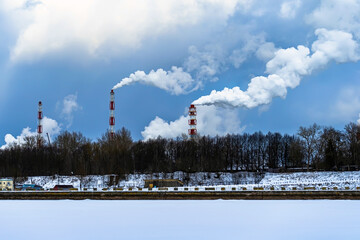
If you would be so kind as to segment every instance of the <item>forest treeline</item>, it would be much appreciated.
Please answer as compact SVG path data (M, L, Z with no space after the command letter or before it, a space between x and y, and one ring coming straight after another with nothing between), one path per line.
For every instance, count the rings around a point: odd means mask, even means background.
M207 136L198 136L193 139L188 139L186 135L175 139L158 138L147 141L133 141L129 131L124 128L116 132L112 139L107 132L94 142L77 132L63 132L57 136L53 143L37 147L37 137L26 137L24 144L14 144L7 148L0 151L0 176L13 177L49 175L80 175L113 174L166 172L182 171L186 172L243 171L250 171L263 172L275 170L279 171L310 170L344 170L356 168L360 165L360 156L359 127L354 123L349 123L342 131L329 127L321 127L316 124L306 127L300 127L296 135L290 135L270 132L266 134L260 132L211 137Z

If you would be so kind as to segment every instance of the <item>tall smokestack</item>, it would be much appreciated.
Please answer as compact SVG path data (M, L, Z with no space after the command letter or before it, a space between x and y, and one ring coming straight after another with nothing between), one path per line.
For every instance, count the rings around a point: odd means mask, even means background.
M196 117L197 113L196 108L194 104L191 104L189 108L189 117L190 119L188 120L189 126L188 135L189 133L190 138L194 138L197 134L197 130L196 128L197 122Z
M110 137L113 138L115 133L115 119L114 115L115 105L114 96L114 92L115 91L111 90L110 95L110 116L109 120L110 128Z
M38 125L37 130L38 136L37 143L38 147L41 147L42 145L42 135L43 129L42 122L43 116L42 107L42 103L40 100L38 103Z

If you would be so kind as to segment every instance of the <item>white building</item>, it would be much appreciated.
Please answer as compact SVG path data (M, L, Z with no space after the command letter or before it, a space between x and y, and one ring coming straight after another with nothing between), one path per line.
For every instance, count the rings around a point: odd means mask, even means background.
M12 179L0 179L0 189L3 190L8 190L12 191L14 190L14 186L13 181Z

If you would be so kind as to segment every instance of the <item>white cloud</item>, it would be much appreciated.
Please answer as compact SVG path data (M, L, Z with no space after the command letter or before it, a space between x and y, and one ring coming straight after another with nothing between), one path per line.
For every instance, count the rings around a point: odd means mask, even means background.
M20 135L15 138L14 136L10 134L6 134L4 138L5 141L5 145L1 146L0 149L5 149L12 146L13 145L20 145L25 143L25 137L30 136L36 136L36 132L31 132L31 129L28 127L23 129Z
M298 9L301 5L303 3L299 0L294 0L292 1L287 1L282 3L280 10L280 17L290 19L295 18Z
M24 128L19 136L15 137L11 134L6 134L4 138L5 141L5 145L1 146L0 149L5 149L12 146L13 145L21 145L25 143L25 138L28 137L32 137L37 135L36 131L32 132L30 127L25 127L27 128ZM47 133L51 136L59 134L61 129L58 123L54 120L45 116L43 119L42 123L43 127L43 132L44 138L46 133Z
M80 105L77 102L77 95L75 94L70 94L64 98L62 103L61 104L62 109L61 111L61 115L65 118L68 123L67 128L68 128L72 125L73 119L73 114L74 112L82 109Z
M357 124L360 125L360 113L359 115L359 119L357 120Z
M150 122L141 133L145 141L153 138L157 138L159 136L166 138L173 138L179 136L181 136L181 134L187 134L188 119L184 116L182 116L178 119L169 123L168 123L160 117L156 116L156 118Z
M207 45L203 51L199 51L197 47L193 46L189 46L189 57L185 60L184 64L184 68L185 68L187 72L194 74L198 82L207 81L207 80L214 81L219 80L215 76L223 69L225 64L226 58L226 54L224 48L218 44L214 44L210 45Z
M43 132L44 134L48 133L50 136L57 135L60 133L61 129L60 125L58 124L56 120L49 118L45 116L42 121L43 128Z
M243 0L191 0L187 1L167 0L146 1L138 0L109 0L105 2L98 0L79 0L75 1L67 0L39 0L35 2L28 0L3 0L0 5L1 9L12 23L17 33L17 41L11 52L12 61L32 60L48 54L64 51L75 46L90 56L95 56L102 53L109 54L120 54L131 49L137 49L148 37L155 37L176 31L183 27L191 27L210 22L220 25L225 24L227 20L238 9L247 10L253 1Z
M329 118L341 121L354 121L358 116L359 111L360 113L360 89L357 87L346 87L342 89L341 89L338 96L335 96L335 103L331 104L329 112L327 115L321 114L324 115L320 117L322 117Z
M360 0L322 0L321 5L310 14L306 17L306 21L310 24L314 25L317 28L321 28L336 29L345 31L353 33L358 38L360 38Z
M242 63L252 54L256 52L259 48L261 46L265 43L265 39L263 35L250 35L248 34L244 39L244 43L242 47L234 50L233 49L232 53L229 58L230 62L234 65L235 68L239 68Z
M270 42L268 42L261 44L257 49L255 54L257 58L261 60L266 62L275 57L275 53L278 49L275 47L274 43Z
M236 112L232 110L224 109L218 109L214 106L200 106L197 110L197 130L200 135L208 135L212 136L221 135L241 133L245 127L241 126ZM142 132L142 135L145 140L156 138L159 136L166 138L174 138L182 135L183 134L187 134L189 127L188 122L189 116L185 115L174 121L168 123L161 118L157 117L149 123Z
M275 56L266 65L266 72L270 75L266 76L260 76L252 78L246 91L242 91L238 86L231 89L226 88L221 91L217 91L213 90L209 95L200 97L192 103L202 105L215 105L229 107L240 107L251 108L270 103L274 97L280 97L285 98L287 94L287 88L296 88L300 83L302 76L309 75L315 70L325 67L331 60L340 63L360 60L359 47L358 43L354 41L350 33L334 30L330 31L325 29L317 29L314 33L318 36L318 40L313 43L312 48L313 54L310 56L310 49L304 46L293 47L276 51Z

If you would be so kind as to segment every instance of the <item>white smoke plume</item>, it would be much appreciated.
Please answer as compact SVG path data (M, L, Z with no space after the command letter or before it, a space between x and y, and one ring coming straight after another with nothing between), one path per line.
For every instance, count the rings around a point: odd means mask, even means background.
M198 125L197 129L199 134L204 135L208 135L212 136L221 135L241 133L246 127L242 126L235 111L227 109L219 109L213 106L200 106L198 109L197 121ZM169 123L165 122L164 120L159 117L157 117L149 123L142 132L142 135L145 140L156 138L159 136L166 138L173 138L181 136L183 134L187 134L189 126L188 123L188 115L183 115L178 119Z
M173 66L170 71L165 71L162 69L155 70L157 71L151 70L148 75L143 71L137 71L134 73L130 74L130 76L121 80L121 81L112 88L115 89L138 82L144 84L154 86L169 92L175 95L184 94L196 90L199 86L189 73L182 71L184 69Z
M143 71L137 71L126 78L124 78L112 88L115 89L138 82L143 84L157 87L175 95L186 94L196 90L203 86L204 81L214 81L218 80L215 75L220 72L225 64L225 54L222 46L212 45L206 47L205 51L200 51L194 46L189 46L189 56L184 63L184 68L173 66L169 72L162 69L152 70L147 74ZM190 75L193 74L194 78Z
M13 145L21 145L25 143L25 138L28 137L36 136L37 132L36 131L32 132L30 127L25 127L27 128L24 128L19 136L15 137L11 134L6 134L4 138L5 142L5 145L1 146L0 149L5 149L10 147ZM43 133L49 133L50 137L59 134L61 129L59 125L56 120L54 120L45 116L42 121L43 127Z
M310 54L310 49L304 46L300 45L296 48L293 47L285 49L281 49L276 52L274 57L266 64L266 72L269 76L259 76L252 78L246 91L241 90L238 86L231 89L227 88L221 91L213 90L209 95L201 97L193 102L193 104L200 105L214 105L224 107L236 107L253 108L261 105L265 105L270 103L274 97L278 97L285 98L287 94L287 88L293 89L299 85L302 77L310 74L314 71L325 67L330 61L334 61L338 63L342 63L350 61L357 61L360 59L358 43L354 40L352 34L346 32L335 30L329 30L322 28L316 30L315 34L318 38L312 45L312 54Z
M237 40L243 42L241 48L235 49L229 53L227 47L221 44L211 44L207 45L201 50L194 46L189 46L189 56L184 62L182 67L173 66L168 72L162 69L152 70L147 74L143 71L138 71L123 79L112 88L115 89L135 83L139 83L160 88L175 95L186 94L199 89L203 86L206 81L210 81L213 82L218 80L216 75L226 70L229 63L233 65L237 68L246 60L249 55L255 53L258 58L262 60L271 58L276 50L273 43L266 42L263 35L254 35L246 34L246 36L239 36Z
M73 117L74 112L82 109L82 107L78 104L77 99L77 94L70 94L64 98L61 104L59 103L57 104L62 106L61 114L66 120L68 122L67 127L68 129L72 124L73 120L74 116Z

